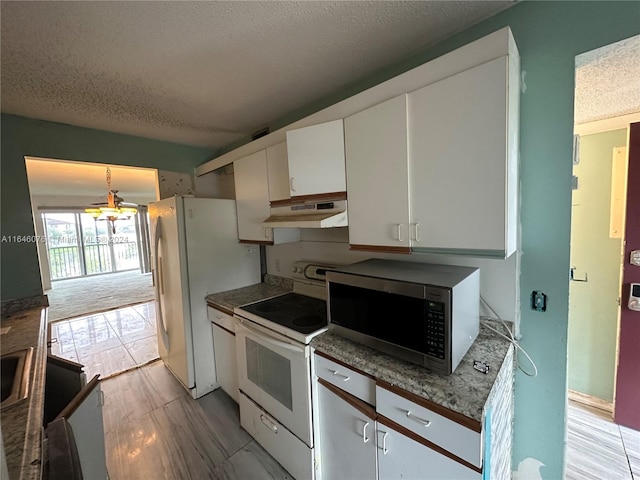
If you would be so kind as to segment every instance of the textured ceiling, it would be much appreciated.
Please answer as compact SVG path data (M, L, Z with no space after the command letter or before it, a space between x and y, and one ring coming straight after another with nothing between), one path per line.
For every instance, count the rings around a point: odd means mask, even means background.
M513 5L513 1L262 1L258 2L126 1L60 2L54 1L1 1L1 107L5 113L213 148L225 146L296 110L321 99L448 36Z
M578 125L628 114L640 112L640 35L576 56L575 98L574 123Z

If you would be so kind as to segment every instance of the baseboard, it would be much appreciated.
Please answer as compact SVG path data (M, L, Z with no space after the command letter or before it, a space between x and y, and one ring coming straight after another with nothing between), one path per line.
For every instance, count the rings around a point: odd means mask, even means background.
M582 404L605 411L613 415L613 403L590 395L575 391L569 389L568 394L569 399Z

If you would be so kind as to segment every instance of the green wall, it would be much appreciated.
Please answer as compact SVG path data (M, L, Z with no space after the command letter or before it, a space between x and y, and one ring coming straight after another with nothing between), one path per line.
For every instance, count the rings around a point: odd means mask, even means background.
M569 292L568 379L569 388L613 403L616 360L616 351L621 254L621 239L609 238L609 231L613 148L626 145L627 130L623 129L615 131L580 137L580 163L573 168L573 174L577 176L579 188L573 191L571 228L571 246L570 265L576 267L576 279L583 279L588 272L588 282L571 282Z
M574 78L575 55L640 34L640 2L594 1L590 2L570 1L537 2L523 1L499 14L428 49L374 74L319 102L304 107L270 125L272 131L483 36L505 26L510 26L519 49L524 80L522 88L520 121L522 257L521 268L521 344L536 361L540 373L532 379L519 371L516 378L513 467L517 469L520 461L532 457L542 462L541 475L546 479L561 479L563 474L566 413L569 248L570 232ZM542 291L548 295L548 309L543 314L528 309L532 290Z
M34 230L24 156L30 156L154 168L171 171L192 173L195 166L211 158L214 152L209 149L194 147L54 123L3 114L1 118L1 206L0 231L2 236L34 236ZM36 249L33 243L5 243L0 245L1 275L0 293L2 301L41 295L42 289Z

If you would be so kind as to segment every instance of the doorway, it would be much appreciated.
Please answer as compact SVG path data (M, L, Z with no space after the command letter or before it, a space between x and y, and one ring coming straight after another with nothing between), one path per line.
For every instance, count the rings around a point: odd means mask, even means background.
M637 56L640 51L640 35L576 57L575 132L572 189L571 256L569 279L568 381L569 395L566 478L603 478L618 474L617 478L632 478L640 472L634 448L640 440L640 432L613 422L616 400L616 373L619 360L620 318L622 295L622 272L626 268L624 252L625 230L625 210L627 205L628 139L629 125L640 120L640 95L636 84L640 74Z
M117 308L121 306L154 300L154 293L150 270L147 204L159 198L157 170L152 169L28 157L25 161L31 197L34 224L37 236L43 240L37 244L43 288L49 299L49 320L54 321ZM129 218L112 221L97 220L85 212L85 208L105 203L110 184L124 201L137 206L137 213Z

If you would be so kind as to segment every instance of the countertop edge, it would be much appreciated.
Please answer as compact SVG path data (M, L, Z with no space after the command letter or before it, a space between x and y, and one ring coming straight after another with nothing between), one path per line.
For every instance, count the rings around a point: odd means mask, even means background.
M494 394L495 384L500 371L504 368L506 358L513 356L508 353L513 347L496 335L480 335L476 341L488 348L492 342L498 341L505 344L495 353L501 356L498 369L489 374L486 382L492 382L485 387L475 386L468 382L461 382L461 377L457 372L455 376L446 376L450 385L446 386L440 381L436 381L433 385L433 393L425 395L423 391L418 391L412 388L405 388L412 382L405 382L395 375L395 382L380 365L395 364L399 368L407 368L406 378L411 378L411 371L416 369L423 371L422 367L409 364L384 353L337 335L330 330L313 339L311 345L314 349L340 361L377 379L388 382L410 393L458 414L478 422L482 422L484 417L486 405ZM377 366L366 368L356 362L352 363L343 358L335 356L331 349L326 349L322 342L330 342L331 336L336 336L340 338L340 342L348 342L350 346L367 353L367 363L374 362ZM465 375L473 375L483 383L483 376L471 368L471 364L463 367L462 363L459 367L461 372L466 370ZM465 402L460 403L461 396L475 399L469 403ZM470 363L471 348L465 357L466 363ZM451 398L452 393L459 390L461 392ZM361 358L357 353L354 358ZM441 392L448 392L443 396ZM448 396L454 401L449 401Z
M42 460L42 446L44 403L44 399L46 375L47 345L47 330L48 308L43 308L41 312L40 327L36 349L34 370L32 374L31 392L29 398L29 405L20 480L35 480L41 478Z

